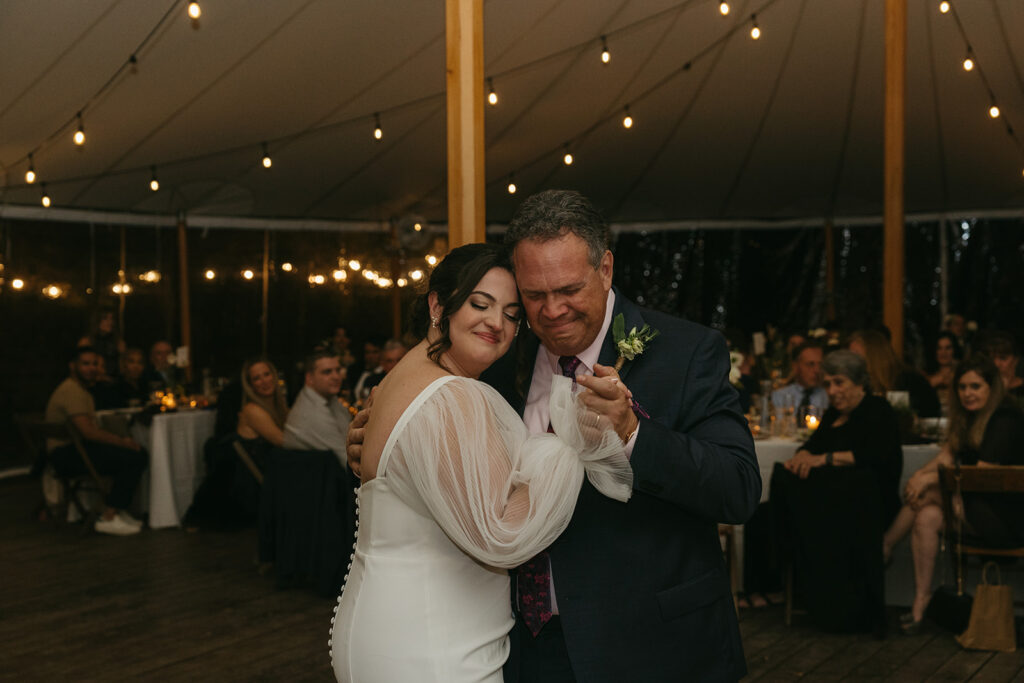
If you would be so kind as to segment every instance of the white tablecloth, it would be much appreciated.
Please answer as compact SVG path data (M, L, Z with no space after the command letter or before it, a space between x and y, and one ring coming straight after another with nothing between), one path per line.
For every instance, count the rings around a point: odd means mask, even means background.
M203 446L207 439L213 435L216 416L213 411L184 411L154 415L151 426L133 425L131 433L134 438L147 449L150 457L148 487L143 486L143 502L148 498L149 526L154 529L179 526L205 473Z

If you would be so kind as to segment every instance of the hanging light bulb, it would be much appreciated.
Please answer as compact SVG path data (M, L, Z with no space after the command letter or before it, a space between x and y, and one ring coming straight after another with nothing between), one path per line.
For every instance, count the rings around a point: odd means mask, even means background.
M252 280L254 277L255 273L251 269L247 269L242 272L243 279L248 280Z
M720 2L719 9L720 13L724 16L728 15L730 11L730 7L728 2Z
M287 272L292 272L294 267L293 268L293 264L289 262L284 262L281 267L282 271Z
M421 281L424 275L422 270L417 269L410 272L409 275L410 279L416 282Z
M493 78L488 78L487 81L489 91L487 97L488 103L493 106L498 103L498 96L494 89L493 82Z
M1000 110L997 105L993 103L989 110L989 116L993 119L997 119L1000 115Z
M517 190L517 187L514 181L514 174L510 173L508 181L507 190L509 194L515 194Z
M373 134L375 139L379 141L382 140L383 134L380 119L380 113L374 113L374 118L375 126Z
M633 119L630 114L628 104L624 110L624 117L622 121L623 128L630 129L633 125Z
M432 254L428 254L425 258L426 262L431 266L437 265L438 259L436 256Z
M262 144L263 157L262 155L262 166L266 169L271 168L272 164L272 160L268 152L267 145L264 141Z
M572 165L574 158L569 149L567 144L564 149L563 162L566 166Z
M950 8L950 3L944 0L939 3L939 11L944 14L949 12Z
M41 203L43 207L49 208L51 205L51 199L47 192L45 182L41 186Z
M317 285L321 285L325 283L326 279L324 275L320 274L316 274L312 276L313 284Z
M606 36L601 36L602 50L600 56L602 63L607 64L610 62L611 55L606 42Z
M756 18L756 14L751 14L752 27L750 31L750 35L753 40L757 40L761 37L761 32L757 24Z
M419 222L415 222L413 226L413 230L416 232L421 232L423 228L423 224Z
M151 190L154 192L158 191L160 186L156 173L156 166L151 167L152 172L151 176L151 180L149 184Z
M57 285L52 284L47 286L43 289L44 295L51 299L55 299L59 298L63 294L63 290Z
M972 57L973 55L972 47L968 47L967 51L967 55L963 61L962 65L965 71L970 71L974 69L975 64Z
M82 115L80 111L77 116L78 125L73 137L74 143L79 146L83 146L85 142L85 138L84 127L82 121Z
M396 283L398 287L403 288L408 285L408 281L405 277L401 277L397 279Z
M197 20L200 18L202 11L200 6L198 2L194 1L189 2L187 10L188 16L193 20Z
M361 263L357 260L353 259L348 261L348 268L354 271L359 271L361 268Z
M29 167L26 172L25 177L26 183L31 184L35 182L37 176L34 167L33 153L28 155Z
M335 281L339 282L343 281L347 279L347 272L340 269L336 269L332 272L332 276Z
M207 269L204 274L205 280L211 281L215 279L216 275L215 271L211 269Z

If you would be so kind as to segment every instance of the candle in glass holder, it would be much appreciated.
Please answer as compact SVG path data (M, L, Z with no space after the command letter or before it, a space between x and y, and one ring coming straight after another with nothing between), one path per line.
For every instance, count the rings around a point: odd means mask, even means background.
M814 431L818 428L819 424L819 420L817 416L812 414L806 414L805 417L805 424L808 430Z

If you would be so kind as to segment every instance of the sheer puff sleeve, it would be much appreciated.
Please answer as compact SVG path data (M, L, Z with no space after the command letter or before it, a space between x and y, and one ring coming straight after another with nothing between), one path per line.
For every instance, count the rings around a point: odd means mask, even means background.
M557 434L530 435L521 419L495 390L480 382L464 378L452 378L433 391L400 430L384 470L390 488L411 507L431 516L462 550L483 563L498 567L514 567L526 561L553 542L569 524L585 472L599 491L624 503L631 495L633 475L621 441L606 421L587 410L572 394L573 383L569 378L555 377L551 397L552 424Z

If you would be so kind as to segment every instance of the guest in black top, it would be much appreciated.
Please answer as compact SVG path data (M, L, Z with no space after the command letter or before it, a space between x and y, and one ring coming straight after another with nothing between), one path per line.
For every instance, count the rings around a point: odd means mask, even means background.
M926 377L915 369L904 365L893 349L889 339L883 334L875 330L863 330L852 333L848 340L848 349L865 358L870 379L870 392L883 397L890 391L906 391L909 396L910 408L920 417L938 417L942 411L937 392Z
M905 503L884 538L883 553L888 556L895 544L914 529L911 539L915 570L915 597L911 612L903 618L903 629L912 632L917 629L929 603L940 534L944 523L938 471L940 465L952 467L956 460L965 465L991 466L1024 464L1024 452L1020 446L1024 439L1024 416L1008 398L997 367L987 356L977 354L958 364L953 381L954 393L950 401L950 418L948 438L938 456L915 473L908 482L904 491ZM967 533L983 538L990 545L1015 546L1024 545L1024 506L1019 496L1012 494L978 494L964 497L963 511Z
M795 581L800 588L805 607L819 627L832 631L867 631L884 626L884 570L881 553L881 535L899 507L898 486L903 463L896 415L884 398L870 394L867 366L863 358L845 349L828 354L821 365L830 405L819 427L790 460L776 466L771 483L771 500L776 514L778 540L791 557Z

